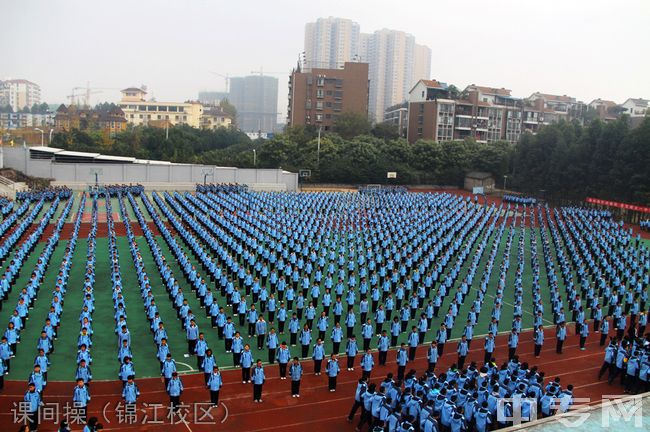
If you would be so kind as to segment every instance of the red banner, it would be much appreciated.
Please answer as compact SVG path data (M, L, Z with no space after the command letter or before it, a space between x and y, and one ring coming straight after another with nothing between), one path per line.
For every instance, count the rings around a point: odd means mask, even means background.
M613 201L604 200L590 197L586 198L586 202L589 203L604 206L620 208L628 210L646 213L650 213L650 207L641 206L637 205Z

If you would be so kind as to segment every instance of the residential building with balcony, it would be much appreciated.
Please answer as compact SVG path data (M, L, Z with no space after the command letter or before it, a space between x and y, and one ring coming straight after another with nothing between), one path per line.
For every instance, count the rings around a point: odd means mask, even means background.
M81 109L74 105L65 106L62 103L57 110L54 119L55 129L63 131L69 131L73 129L86 130L99 130L111 134L126 130L127 126L127 122L123 110L118 108L108 111L101 111L93 109Z
M626 114L633 118L638 117L645 117L650 113L649 108L649 101L645 99L639 98L630 98L620 105L622 109L622 113Z
M184 103L170 102L149 101L145 100L147 92L139 88L131 87L121 91L122 95L119 105L125 115L127 122L135 126L161 123L171 125L186 124L199 129L200 123L203 112L203 107L201 103L193 101L183 102Z
M385 110L383 122L388 123L395 125L401 137L406 137L408 126L408 102L404 102L399 104L393 105Z
M343 69L330 69L312 68L307 71L302 71L299 65L291 74L289 85L287 127L312 125L323 128L326 132L332 129L339 115L343 113L356 113L364 116L368 115L368 63L345 62Z
M597 117L601 120L606 122L614 120L618 118L619 106L613 101L607 100L603 100L599 98L594 100L588 104L588 108L594 110Z
M18 111L26 107L30 108L35 104L41 104L41 90L39 85L24 79L8 79L10 80L0 81L0 106L10 105L14 112Z
M219 107L204 107L203 115L201 116L200 123L200 127L203 129L215 130L222 127L226 128L230 128L232 125L232 118Z
M11 130L26 128L45 128L54 126L54 113L49 112L44 114L37 114L13 112L15 113L0 113L0 129Z

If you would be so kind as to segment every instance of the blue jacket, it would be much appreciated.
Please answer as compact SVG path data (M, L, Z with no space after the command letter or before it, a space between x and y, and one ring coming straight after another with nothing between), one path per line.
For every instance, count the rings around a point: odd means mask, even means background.
M253 363L253 356L251 351L242 351L241 356L240 363L243 368L248 368L252 367Z
M124 399L126 403L136 403L137 398L140 394L139 390L136 384L134 382L132 383L127 383L124 387L122 392L122 396Z
M303 369L301 365L299 364L292 364L289 368L289 372L292 381L300 381L303 373Z
M327 373L329 377L336 377L338 374L340 370L340 366L339 365L338 360L332 360L330 359L327 364L326 369Z
M253 384L255 384L259 385L264 384L265 378L264 370L263 367L255 367L252 372L252 380Z
M87 405L91 398L88 388L84 384L83 387L75 386L73 394L73 401L83 407L87 406Z
M223 384L222 378L220 372L216 372L218 373L211 373L209 377L207 385L210 390L213 391L219 391Z
M180 379L181 378L176 377L171 379L170 380L167 386L167 391L170 396L179 396L182 394L183 390L183 385Z

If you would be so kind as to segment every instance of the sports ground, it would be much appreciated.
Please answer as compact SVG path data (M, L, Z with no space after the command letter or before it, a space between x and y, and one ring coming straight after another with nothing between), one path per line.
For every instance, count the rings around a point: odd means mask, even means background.
M268 366L263 406L252 404L250 385L241 384L238 370L232 370L232 355L227 353L198 298L186 294L198 326L205 334L224 376L221 407L209 411L213 417L200 420L190 404L209 399L194 356L184 357L187 347L185 332L168 294L143 231L149 229L185 293L192 293L192 288L140 196L133 200L110 198L117 247L137 381L142 393L139 403L145 404L136 425L121 424L112 408L105 410L106 404L120 401L121 384L117 379L119 367L112 296L106 200L98 197L96 249L93 326L92 400L88 415L107 416L104 422L107 429L160 430L214 430L214 421L220 430L271 430L280 426L284 430L352 430L344 418L351 403L359 372L342 371L336 393L327 393L325 378L309 374L313 367L310 359L303 360L304 372L302 399L289 398L288 382L278 380L277 365ZM533 358L532 261L539 260L541 297L548 300L547 267L543 262L542 243L549 223L558 223L550 212L527 209L496 210L499 202L491 201L496 207L485 224L472 226L464 239L475 236L450 293L455 293L475 258L479 269L468 295L472 300L481 280L481 274L493 252L495 269L487 280L486 311L474 326L475 340L467 361L483 359L482 336L488 332L488 316L498 282L500 265L509 264L503 297L500 333L509 333L514 310L511 300L515 295L516 268L522 263L523 307L521 343L518 350L521 360L536 365L549 377L560 376L563 382L573 383L575 396L598 400L613 389L595 379L604 354L595 335L590 337L583 352L577 347L578 339L571 326L563 355L555 354L555 329L551 314L544 316L546 339L541 358ZM77 216L81 216L58 335L50 361L45 401L63 403L70 400L75 371L83 284L92 212L92 199L87 195L82 216L79 207L81 195L77 192L42 281L40 291L31 310L15 357L0 398L0 424L12 424L12 403L21 399L34 361L36 343L49 308L49 298ZM152 292L168 333L168 341L186 389L182 399L190 408L186 424L175 425L150 423L155 409L150 405L167 403L148 319L143 309L137 273L129 248L124 215L128 218L151 283ZM0 320L6 322L41 253L65 205L62 201L32 252L26 260L0 313ZM201 262L165 216L159 203L148 193L146 198L197 268L202 269ZM472 303L468 301L461 305L451 338L459 338ZM440 308L442 312L425 336L425 342L432 341L451 299L448 295ZM507 360L506 335L497 337L496 363ZM457 359L451 342L438 366L443 371ZM392 351L387 366L377 366L373 372L375 378L396 370ZM426 367L426 348L419 348L416 363L408 365L423 371ZM45 203L34 221L39 222L53 203ZM174 215L186 229L191 228L177 211ZM266 360L267 354L252 347L256 357ZM167 208L174 210L175 197L168 197ZM556 245L550 242L551 256L557 260ZM254 337L248 340L245 328L239 328L247 341L254 345ZM327 336L325 352L331 353L331 341ZM28 229L17 243L24 241L33 230ZM558 287L564 293L564 280L559 276ZM452 255L450 262L455 263L461 248ZM146 425L140 423L145 413L150 417ZM354 333L359 337L361 323L357 322ZM138 221L137 212L144 216L145 226ZM407 334L401 334L397 342L406 342ZM50 430L51 424L44 423L39 430ZM292 355L299 355L299 347L292 347ZM413 316L407 327L418 324ZM126 215L118 211L123 204ZM487 247L479 251L482 240ZM319 304L316 317L323 310ZM289 340L286 333L279 340ZM158 420L164 420L164 415L158 414ZM198 238L205 249L210 248ZM333 323L330 312L330 330Z

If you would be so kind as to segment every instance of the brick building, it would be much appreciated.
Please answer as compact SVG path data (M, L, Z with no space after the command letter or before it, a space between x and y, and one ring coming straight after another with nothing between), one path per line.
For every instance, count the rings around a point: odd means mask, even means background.
M313 68L304 73L299 66L290 75L287 126L314 125L322 128L326 131L332 129L338 116L342 113L355 113L368 116L368 63L345 62L343 69L327 69Z

